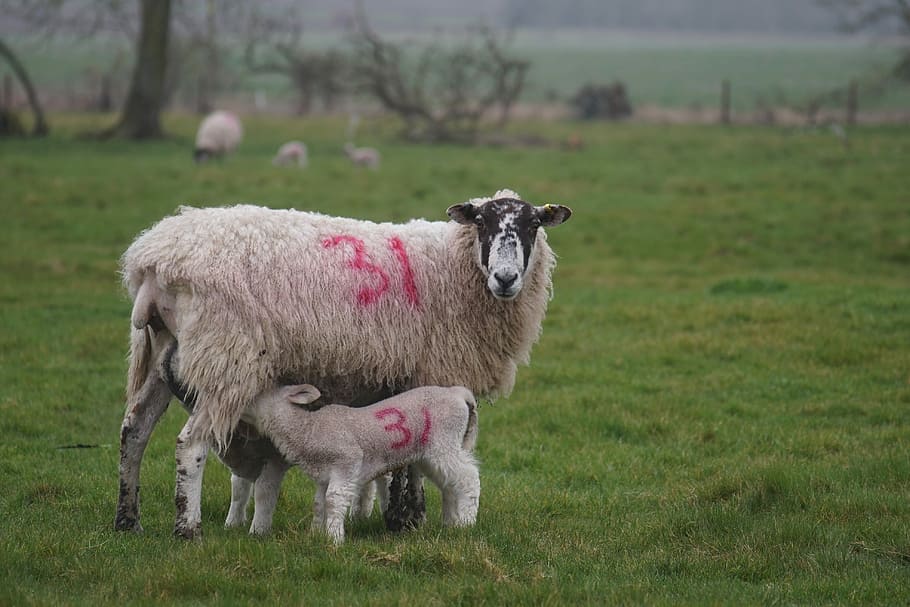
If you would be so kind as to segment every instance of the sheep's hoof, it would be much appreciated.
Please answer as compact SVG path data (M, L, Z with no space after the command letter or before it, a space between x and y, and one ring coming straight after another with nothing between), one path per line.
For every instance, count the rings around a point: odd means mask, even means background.
M202 538L202 532L201 523L194 526L186 526L176 525L174 529L174 536L187 540L194 540Z
M143 528L137 519L118 516L115 521L114 530L119 531L140 533L144 532Z

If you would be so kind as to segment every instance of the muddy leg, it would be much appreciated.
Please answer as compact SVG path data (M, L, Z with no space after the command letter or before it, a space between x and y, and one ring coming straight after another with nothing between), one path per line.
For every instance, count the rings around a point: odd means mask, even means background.
M425 499L423 485L423 475L414 465L407 468L395 471L389 489L389 503L384 515L386 527L390 531L397 532L417 527L425 521Z
M204 467L209 446L206 441L193 438L193 428L196 417L192 414L178 437L176 452L177 476L175 494L176 515L174 534L185 539L194 539L201 536L201 493Z
M153 370L148 375L144 384L136 396L135 402L129 404L122 424L120 438L119 493L115 522L115 530L141 532L139 490L139 482L141 462L152 431L169 404L171 393Z

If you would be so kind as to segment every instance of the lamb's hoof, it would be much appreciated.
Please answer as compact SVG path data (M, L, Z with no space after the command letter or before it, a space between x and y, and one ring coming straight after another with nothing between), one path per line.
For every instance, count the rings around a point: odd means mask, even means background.
M174 535L179 538L187 540L196 540L202 538L202 532L201 523L193 526L189 526L175 525L174 531Z

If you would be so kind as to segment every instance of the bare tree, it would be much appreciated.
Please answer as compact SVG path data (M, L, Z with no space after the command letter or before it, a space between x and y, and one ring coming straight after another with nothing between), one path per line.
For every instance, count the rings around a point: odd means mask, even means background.
M31 134L34 136L45 136L49 132L49 128L45 119L43 109L27 71L11 48L0 38L0 55L10 66L26 93L29 105L33 114L34 120ZM2 108L2 112L10 112L12 108Z
M433 42L425 46L413 61L399 46L382 38L370 26L362 6L358 4L354 20L355 28L351 38L353 49L352 70L358 89L375 98L387 110L396 114L403 120L406 137L419 140L472 142L476 140L483 119L491 118L495 127L503 127L523 88L529 62L505 55L504 44L492 29L483 26L472 28L467 39L448 47Z
M349 78L347 58L340 51L333 49L317 51L303 49L302 43L303 23L296 10L290 9L285 13L269 16L254 12L250 19L245 36L246 40L244 57L246 67L253 72L275 74L288 78L298 93L297 113L305 114L311 111L315 101L319 100L325 109L332 109L347 90L346 82Z
M876 30L897 35L901 38L903 45L902 55L893 70L893 75L902 80L910 81L910 0L818 0L819 4L827 7L837 14L843 28L849 31Z

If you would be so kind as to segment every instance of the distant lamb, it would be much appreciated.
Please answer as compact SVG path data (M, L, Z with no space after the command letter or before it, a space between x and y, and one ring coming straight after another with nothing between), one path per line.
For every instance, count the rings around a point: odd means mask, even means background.
M133 300L131 344L126 410L121 431L120 492L115 528L140 530L138 488L140 465L149 436L173 395L183 388L195 396L191 414L177 441L176 534L190 538L200 534L202 471L209 445L215 442L221 454L240 453L245 442L235 434L245 408L275 383L319 385L324 401L361 406L411 388L428 385L464 385L480 398L492 399L512 391L517 365L528 363L531 347L538 339L551 291L551 276L556 260L542 227L559 226L571 216L570 208L555 204L532 206L510 190L448 207L449 222L376 223L317 214L248 206L202 209L183 208L139 236L121 258L124 282ZM394 477L385 522L391 530L417 524L424 514L419 470ZM180 340L174 382L166 381L161 370L162 353ZM269 460L276 472L270 485L278 487L280 462ZM259 517L259 484L256 480L256 513Z
M281 146L272 161L273 165L278 166L285 166L295 164L301 168L305 168L308 164L308 152L307 147L304 143L297 141L289 141Z
M242 140L243 134L242 124L237 116L231 112L218 110L205 117L198 129L195 144L194 158L197 163L201 163L213 158L220 158L236 149Z
M366 484L392 470L414 464L435 483L442 493L443 524L467 527L475 523L480 493L479 472L472 453L477 437L476 401L470 391L461 387L423 387L414 389L363 408L355 408L332 404L311 412L301 407L319 399L320 391L308 384L277 387L261 395L244 414L259 431L270 438L288 461L298 466L317 483L312 528L325 531L337 545L344 541L344 518L352 502Z
M377 149L366 147L356 147L349 142L344 145L344 151L346 155L355 166L360 166L369 168L375 170L379 168L380 162L380 154Z

